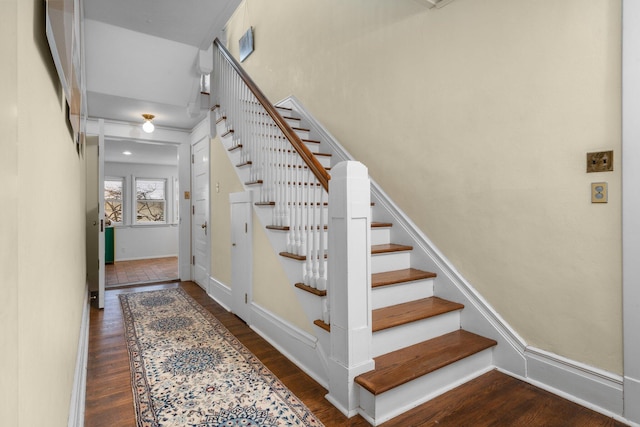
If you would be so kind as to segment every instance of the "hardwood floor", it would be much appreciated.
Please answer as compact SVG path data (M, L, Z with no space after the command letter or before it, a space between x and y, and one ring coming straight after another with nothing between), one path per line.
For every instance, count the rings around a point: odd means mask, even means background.
M123 427L136 425L130 379L129 360L123 333L123 321L118 295L124 293L168 288L181 287L215 316L295 394L306 404L327 427L338 426L358 427L370 425L360 416L348 419L325 399L326 390L298 368L235 316L210 299L200 287L192 282L181 282L106 290L105 310L91 309L85 425L89 427ZM386 427L397 426L407 427L432 426L543 426L548 427L559 426L625 426L623 424L506 375L492 371L417 408L382 425Z
M106 288L111 288L126 285L176 280L179 276L178 271L178 257L165 257L163 258L158 258L124 261L118 261L112 264L106 264L105 269L105 278Z

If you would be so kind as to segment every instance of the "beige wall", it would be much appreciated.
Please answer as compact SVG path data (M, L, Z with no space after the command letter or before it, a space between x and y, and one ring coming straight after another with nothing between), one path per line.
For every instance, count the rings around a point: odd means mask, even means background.
M456 0L443 8L428 10L412 0L322 0L265 2L250 0L240 7L228 25L228 46L237 55L239 38L249 26L254 26L255 52L242 64L273 102L294 93L358 160L366 164L373 177L528 344L617 374L622 372L621 292L620 68L621 6L618 0L586 1ZM585 152L614 149L616 158L615 173L585 174ZM609 182L609 204L590 204L590 182Z
M0 180L3 184L3 208L0 212L0 266L3 301L0 313L0 417L2 425L21 426L42 426L44 416L49 426L67 426L85 287L84 178L84 162L77 154L65 123L59 88L44 36L44 1L0 0L0 43L3 59L0 69L0 113L1 133Z
M310 333L312 328L296 298L295 291L289 282L276 254L270 244L266 235L266 230L260 225L258 217L253 215L253 271L252 298L255 303L302 329ZM228 286L232 288L231 255L231 227L229 193L245 191L219 138L215 137L211 142L211 214L212 233L211 238L211 276Z

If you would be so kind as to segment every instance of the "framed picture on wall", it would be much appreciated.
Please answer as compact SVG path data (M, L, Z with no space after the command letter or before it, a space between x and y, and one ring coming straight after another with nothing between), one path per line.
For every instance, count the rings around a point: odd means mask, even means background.
M239 40L240 60L241 62L245 60L254 50L253 29L251 26Z

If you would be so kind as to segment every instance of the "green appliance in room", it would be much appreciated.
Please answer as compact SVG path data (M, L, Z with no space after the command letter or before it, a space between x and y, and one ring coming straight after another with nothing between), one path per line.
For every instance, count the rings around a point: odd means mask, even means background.
M105 227L105 264L114 264L114 247L115 249L114 240L114 227Z

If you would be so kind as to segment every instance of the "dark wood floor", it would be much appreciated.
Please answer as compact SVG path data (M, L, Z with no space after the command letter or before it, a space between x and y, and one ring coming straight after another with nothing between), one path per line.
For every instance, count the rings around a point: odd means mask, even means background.
M336 426L360 427L370 425L360 416L347 419L324 398L326 390L304 373L246 325L208 297L202 289L192 282L182 282L107 290L104 310L91 309L85 425L89 427L106 427L135 426L135 419L130 381L129 360L123 333L123 323L118 294L146 290L181 287L215 316L307 405L327 427ZM407 427L430 426L538 426L542 427L593 426L625 426L623 424L523 382L496 371L492 371L425 404L408 414L402 415L382 425L386 427L397 426Z

